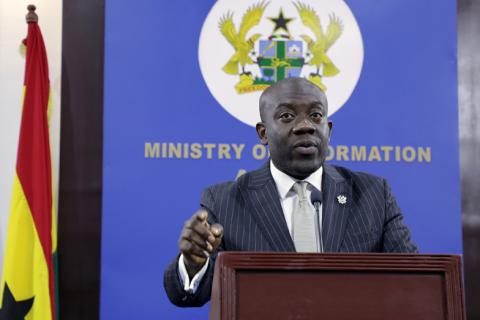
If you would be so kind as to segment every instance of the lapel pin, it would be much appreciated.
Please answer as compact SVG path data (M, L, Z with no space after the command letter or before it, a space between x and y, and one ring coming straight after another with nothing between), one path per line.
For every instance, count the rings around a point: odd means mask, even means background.
M347 197L343 195L338 195L337 198L338 203L343 205L346 204L347 200Z

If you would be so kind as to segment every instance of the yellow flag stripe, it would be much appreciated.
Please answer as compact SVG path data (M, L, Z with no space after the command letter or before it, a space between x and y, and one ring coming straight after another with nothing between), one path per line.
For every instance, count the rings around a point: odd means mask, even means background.
M41 243L37 233L30 209L18 177L15 175L12 198L12 204L9 221L7 241L2 278L2 289L5 282L7 283L17 301L29 299L34 297L34 302L32 308L25 318L27 320L39 319L50 320L52 315L50 308L49 273ZM4 291L0 291L1 297Z

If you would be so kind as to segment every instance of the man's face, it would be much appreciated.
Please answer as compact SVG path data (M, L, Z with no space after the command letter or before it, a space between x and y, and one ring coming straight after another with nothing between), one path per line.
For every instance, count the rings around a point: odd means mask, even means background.
M317 87L303 79L295 78L285 80L271 88L262 100L261 112L262 122L257 124L257 132L263 144L268 144L271 158L276 167L289 175L298 179L304 179L323 165L327 152L332 123L327 119L328 107L326 97Z

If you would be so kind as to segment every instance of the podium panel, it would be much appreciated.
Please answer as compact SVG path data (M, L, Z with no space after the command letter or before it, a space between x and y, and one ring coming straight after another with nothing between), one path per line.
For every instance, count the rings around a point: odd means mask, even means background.
M409 319L436 320L465 319L460 257L449 255L360 254L322 254L225 252L218 256L215 269L210 319L238 320L271 319L333 319L337 320L358 319L381 320Z

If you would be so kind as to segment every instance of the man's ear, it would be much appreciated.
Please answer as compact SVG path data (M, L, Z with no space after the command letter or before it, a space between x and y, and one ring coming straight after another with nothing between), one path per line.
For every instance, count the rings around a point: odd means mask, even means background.
M266 128L263 122L260 122L256 124L256 128L257 134L260 139L262 144L264 145L268 145L268 141L266 133Z

